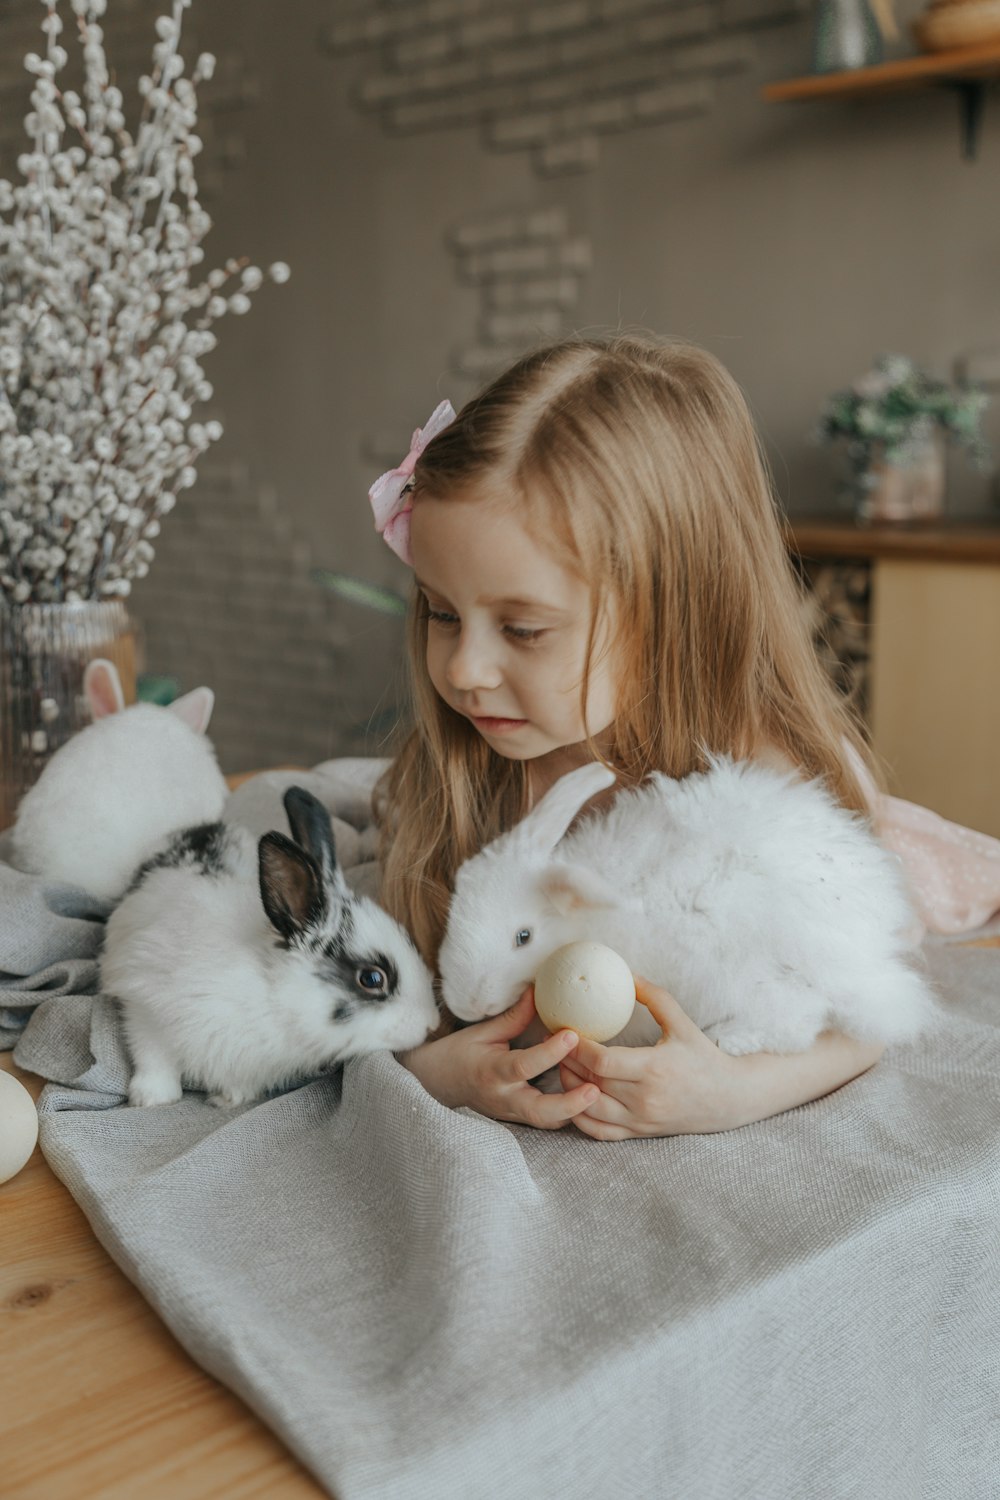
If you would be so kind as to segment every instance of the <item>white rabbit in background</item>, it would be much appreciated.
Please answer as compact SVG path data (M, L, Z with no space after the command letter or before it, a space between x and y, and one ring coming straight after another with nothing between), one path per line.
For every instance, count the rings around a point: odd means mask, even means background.
M822 783L751 762L716 757L705 771L677 780L655 772L638 788L621 791L607 812L587 814L570 834L565 832L584 803L616 780L612 771L594 762L563 776L523 820L459 868L439 960L443 1000L455 1017L472 1022L510 1007L550 953L572 940L601 941L619 952L632 971L669 990L697 1025L727 1053L803 1051L827 1028L883 1043L908 1041L942 1019L931 988L908 958L906 930L913 920L896 857L882 849L861 818L839 805ZM640 1003L616 1043L646 1046L660 1039L660 1028Z
M338 864L328 810L306 790L292 786L283 798L294 841L275 831L258 838L244 827L217 822L184 830L136 873L134 887L109 917L101 962L101 988L119 1001L134 1071L128 1094L132 1105L151 1106L180 1100L183 1084L210 1092L213 1105L242 1105L266 1091L300 1081L350 1057L381 1049L401 1050L421 1044L440 1020L430 974L405 930L369 898L351 894Z
M95 720L60 747L20 803L12 836L13 858L21 868L49 880L71 883L102 899L115 900L124 893L137 866L155 852L175 829L219 818L229 791L206 733L215 698L210 688L201 686L166 707L146 703L125 707L117 669L107 660L90 661L84 674L84 690Z

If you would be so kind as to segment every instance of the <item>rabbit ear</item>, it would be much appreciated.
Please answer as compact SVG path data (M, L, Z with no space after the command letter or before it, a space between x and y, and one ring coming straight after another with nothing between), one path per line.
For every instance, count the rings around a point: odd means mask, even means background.
M539 884L540 891L560 915L567 915L582 909L603 909L620 905L620 898L613 888L598 874L582 866L574 866L563 864L553 864L542 874Z
M327 891L320 871L312 857L304 850L280 833L270 832L262 837L258 845L260 893L265 911L272 924L286 940L291 940L323 923L328 913Z
M537 852L548 852L556 847L581 807L596 793L612 785L617 779L614 772L599 762L593 762L564 775L545 795L537 805L515 827L508 836L511 841Z
M299 785L287 788L282 800L295 843L308 852L333 890L341 892L347 888L337 860L329 811L315 796Z
M206 686L200 686L168 705L169 709L197 733L202 734L206 732L214 706L214 691Z
M92 717L95 721L122 711L125 707L124 696L117 667L110 660L98 658L88 662L84 672L83 691L89 705Z

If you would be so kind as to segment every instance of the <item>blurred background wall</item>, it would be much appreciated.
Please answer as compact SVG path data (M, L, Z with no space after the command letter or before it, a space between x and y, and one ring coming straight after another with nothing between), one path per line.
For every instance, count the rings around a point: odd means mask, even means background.
M202 90L200 184L213 221L203 270L244 254L257 265L286 260L292 280L257 292L250 314L217 324L219 347L203 362L216 394L201 413L226 427L164 527L152 570L130 599L143 633L144 670L216 688L215 740L225 770L384 751L399 707L402 623L398 615L326 590L310 576L319 567L405 596L408 573L373 532L366 489L406 453L411 432L446 395L457 408L490 374L528 346L565 332L645 329L688 337L717 353L744 387L761 430L782 504L794 514L835 509L835 456L810 439L822 398L868 369L878 352L902 352L943 378L964 358L971 372L996 381L1000 343L1000 107L987 105L976 161L961 158L956 100L943 88L863 102L764 103L762 85L810 71L814 12L804 0L354 0L197 0L184 14L183 56L215 52L218 72ZM29 92L23 53L41 49L39 0L5 0L0 13L0 170L12 173ZM134 121L136 78L150 63L154 20L168 0L109 0L106 43ZM949 511L957 516L996 513L997 481L949 457ZM898 6L903 37L886 55L912 53L908 25L921 0ZM1000 409L989 409L984 430L1000 451Z

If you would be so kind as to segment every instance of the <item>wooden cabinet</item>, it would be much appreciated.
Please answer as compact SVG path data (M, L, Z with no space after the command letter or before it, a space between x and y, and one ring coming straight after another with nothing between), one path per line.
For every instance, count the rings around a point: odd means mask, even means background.
M1000 837L1000 524L955 523L907 528L866 527L818 518L791 518L787 524L787 543L814 582L824 569L860 562L871 571L867 599L867 681L861 699L871 728L873 747L890 772L890 790L960 823Z

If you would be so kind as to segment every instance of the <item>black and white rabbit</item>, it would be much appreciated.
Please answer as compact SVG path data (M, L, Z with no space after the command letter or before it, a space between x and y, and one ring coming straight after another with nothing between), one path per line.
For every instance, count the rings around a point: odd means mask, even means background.
M109 918L101 961L101 987L120 1002L134 1072L129 1088L130 1104L148 1106L177 1101L184 1085L210 1092L210 1103L229 1106L246 1103L270 1090L298 1082L346 1058L381 1049L400 1050L419 1045L440 1020L430 975L406 931L371 899L350 892L338 863L327 809L307 791L292 786L283 798L293 839L272 831L259 838L243 827L218 822L184 829L137 871L128 893Z

